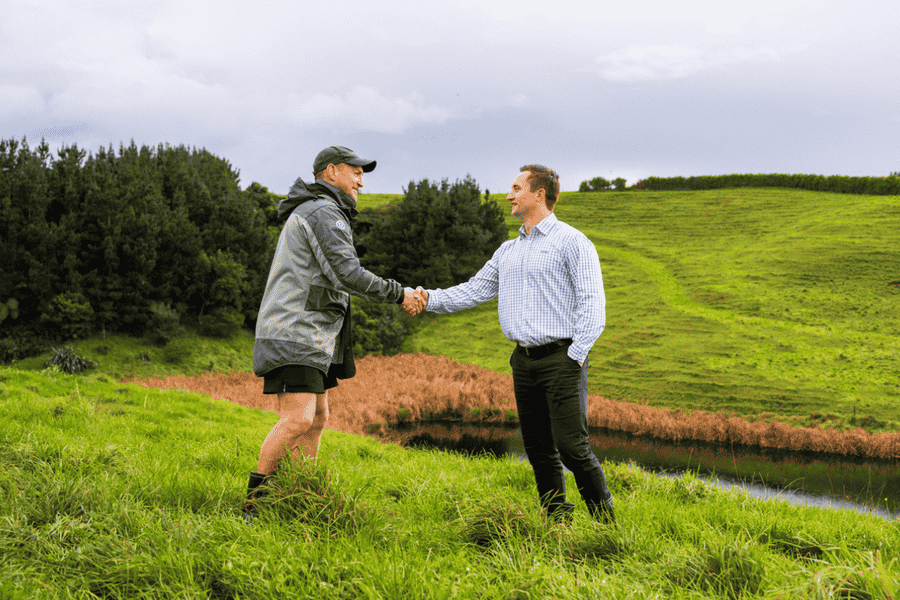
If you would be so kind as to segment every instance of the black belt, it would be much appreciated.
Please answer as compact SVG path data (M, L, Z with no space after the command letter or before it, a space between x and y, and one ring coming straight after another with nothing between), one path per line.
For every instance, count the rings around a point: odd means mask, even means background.
M571 339L566 339L562 340L558 340L544 345L528 348L518 345L516 349L526 354L529 358L540 359L558 350L560 347L569 345L574 341Z

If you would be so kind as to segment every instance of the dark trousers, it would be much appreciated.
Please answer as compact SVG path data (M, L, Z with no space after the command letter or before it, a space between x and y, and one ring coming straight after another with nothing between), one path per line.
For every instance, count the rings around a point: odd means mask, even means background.
M612 504L602 467L591 449L588 438L586 408L588 358L582 367L567 355L568 343L557 348L528 349L531 357L518 345L510 360L513 373L516 402L526 454L533 469L542 506L552 515L565 503L565 483L563 465L572 472L581 495L592 515L600 517Z

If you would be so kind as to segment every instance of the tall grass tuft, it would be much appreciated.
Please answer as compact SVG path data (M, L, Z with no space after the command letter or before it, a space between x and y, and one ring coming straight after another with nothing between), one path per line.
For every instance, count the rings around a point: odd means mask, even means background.
M495 544L503 544L511 538L523 538L533 537L536 532L536 526L534 520L522 506L499 499L485 503L478 507L473 515L465 519L462 536L464 541L482 548L488 548Z
M734 599L756 595L760 591L761 585L765 578L764 557L759 548L746 541L736 539L725 542L714 542L704 544L696 555L688 559L683 568L676 570L679 583L712 594L716 597Z
M303 524L327 536L337 531L356 532L365 526L373 526L373 516L357 502L362 489L353 494L349 493L334 480L323 462L308 460L284 461L278 472L268 480L266 492L251 502L262 517L274 521Z

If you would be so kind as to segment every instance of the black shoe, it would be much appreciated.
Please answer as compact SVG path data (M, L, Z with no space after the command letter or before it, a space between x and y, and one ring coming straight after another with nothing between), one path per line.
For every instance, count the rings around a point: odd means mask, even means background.
M575 505L569 502L565 502L557 507L548 515L557 523L572 523Z
M612 497L610 496L603 504L600 511L600 520L608 524L616 524L616 522L613 505Z
M243 508L243 518L246 524L250 524L258 516L254 508L252 501L265 495L266 491L265 485L270 476L253 471L251 470L248 485L247 501Z
M591 502L587 503L589 511L596 520L602 523L615 525L616 522L611 494L606 500L598 504Z

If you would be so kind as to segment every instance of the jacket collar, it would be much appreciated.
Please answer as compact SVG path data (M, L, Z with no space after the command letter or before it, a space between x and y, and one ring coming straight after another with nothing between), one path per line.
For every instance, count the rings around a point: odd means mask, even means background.
M351 221L351 223L356 221L359 212L356 208L356 201L346 193L335 186L321 179L317 178L314 182L325 190L335 201L338 206L348 217Z
M283 220L287 219L296 207L305 202L312 201L324 197L333 201L345 214L352 224L356 221L358 213L355 202L349 195L330 184L320 179L316 179L314 183L308 184L299 177L289 191L288 195L278 203L278 216Z

